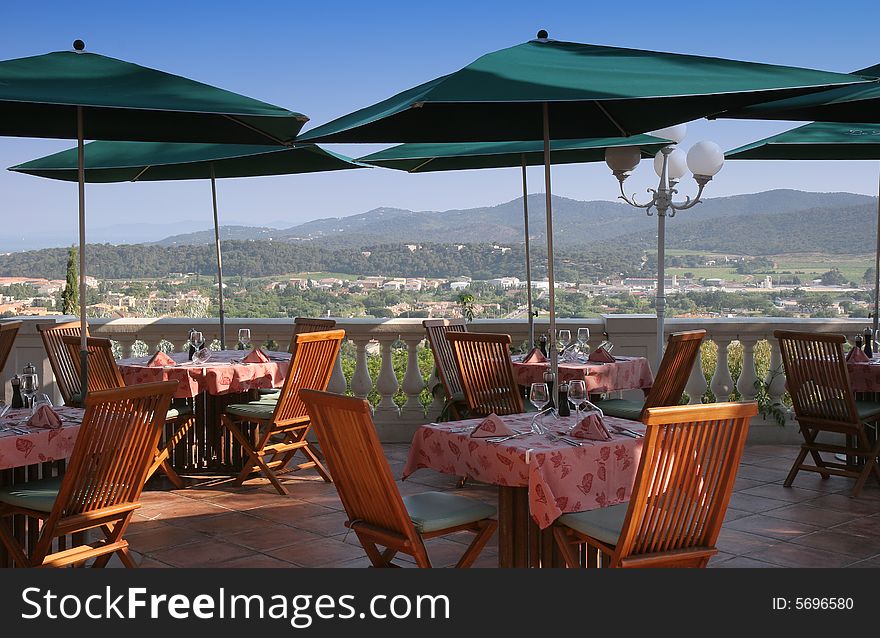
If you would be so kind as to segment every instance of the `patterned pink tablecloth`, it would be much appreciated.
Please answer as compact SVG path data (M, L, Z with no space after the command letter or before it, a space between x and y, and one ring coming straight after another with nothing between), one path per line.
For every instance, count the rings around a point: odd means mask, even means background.
M851 388L853 392L880 392L880 360L876 359L870 362L864 362L858 363L848 362L847 366L850 378Z
M84 412L81 408L65 407L55 407L56 412L62 417L63 423L62 428L54 429L28 428L25 423L30 415L30 409L11 409L0 420L0 470L65 459L71 454ZM18 432L8 429L13 426Z
M585 380L588 393L598 393L613 392L622 390L647 389L653 385L653 377L647 359L639 357L621 357L613 363L559 363L561 381ZM543 373L549 369L549 363L525 363L513 361L514 375L517 383L522 386L529 386L533 383L543 382Z
M423 425L416 431L403 473L403 479L422 467L453 475L468 476L483 482L501 486L528 487L531 516L541 529L546 528L563 513L583 511L629 501L644 439L617 434L608 442L584 441L578 448L561 442L551 442L546 436L530 434L496 444L470 436L470 432L461 429L479 424L482 418L462 421ZM501 417L514 431L528 430L534 414L523 414ZM557 421L550 415L543 420L551 431L561 431L574 424L575 416L561 418ZM644 424L611 417L604 417L607 428L616 425L644 433Z
M238 350L227 350L225 351L212 351L210 360L203 364L196 365L188 361L186 353L174 353L170 356L177 362L177 366L153 367L145 366L150 357L135 358L120 360L118 364L126 385L172 380L177 380L179 384L174 398L191 398L204 391L212 395L242 392L252 389L279 387L283 384L289 364L290 354L286 352L266 352L273 359L266 363L236 363L249 353Z

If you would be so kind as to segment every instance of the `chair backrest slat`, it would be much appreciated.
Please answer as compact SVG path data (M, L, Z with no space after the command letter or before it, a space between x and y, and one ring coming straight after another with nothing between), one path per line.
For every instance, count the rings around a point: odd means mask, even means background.
M447 399L451 398L454 394L459 394L464 392L451 344L446 338L446 334L450 332L468 332L465 319L435 319L433 320L424 320L422 323L426 331L427 340L435 361L438 375L446 393Z
M366 400L323 392L302 389L300 396L307 407L317 438L350 523L362 523L372 525L416 543L417 535L403 502L378 438L371 416L371 407Z
M295 354L296 342L297 335L315 332L320 332L329 331L335 329L336 321L332 319L327 319L304 317L296 317L294 320L294 330L291 341L289 345L288 350L292 355Z
M706 334L706 330L695 330L670 334L665 351L652 386L645 399L644 409L655 407L678 405L697 356L699 355L701 343Z
M474 415L485 416L491 413L502 415L519 413L523 412L523 405L515 379L510 356L511 337L506 334L474 333L466 332L447 332L445 336L451 345L467 402L469 411Z
M797 420L812 423L858 427L860 422L850 385L849 373L843 351L844 335L834 334L820 334L777 330L774 334L778 342L786 378L786 386L791 397Z
M9 356L12 350L16 336L23 322L19 321L5 321L0 323L0 372L4 369Z
M718 403L703 405L675 406L648 409L644 418L647 428L632 494L616 551L617 561L636 563L641 556L691 549L713 549L722 525L748 431L750 419L757 414L757 405L753 403Z
M324 391L329 383L345 333L343 329L326 331L302 333L295 336L296 345L289 368L277 402L274 414L274 421L277 422L303 418L309 416L306 408L299 396L299 390L308 389Z
M37 326L59 390L65 402L69 404L73 402L75 397L81 395L81 381L77 369L79 358L72 359L68 348L61 340L63 336L74 336L79 338L81 333L81 326L80 321L57 324L38 324Z
M86 341L88 354L88 393L124 387L125 383L112 352L112 342L107 338L88 337ZM67 349L68 355L73 362L76 375L80 376L80 357L81 339L77 336L65 336L59 338Z

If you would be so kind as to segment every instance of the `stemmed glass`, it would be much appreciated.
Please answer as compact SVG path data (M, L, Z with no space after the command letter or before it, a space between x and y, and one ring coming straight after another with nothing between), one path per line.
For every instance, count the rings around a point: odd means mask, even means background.
M210 359L210 351L205 346L205 339L201 331L194 331L191 337L191 341L194 348L195 352L192 358L193 363L204 364Z
M589 347L588 343L590 336L590 332L588 327L579 327L577 333L577 340L578 348L579 352L585 356L589 353Z
M31 411L32 415L36 413L42 405L46 405L51 408L53 407L52 401L48 395L44 393L39 393L34 396L32 403Z
M238 330L238 350L246 350L250 349L251 345L251 336L249 328L243 328Z
M549 390L546 383L532 383L530 388L529 399L533 406L540 411L532 420L532 431L537 434L544 434L546 431L543 426L539 421L541 414L550 402Z
M21 393L27 400L27 406L30 407L33 405L33 398L39 389L39 381L37 373L25 373L21 375Z
M563 361L567 360L566 349L571 342L571 331L567 329L560 329L558 332L558 344L560 348L560 354Z
M576 416L575 425L580 421L580 408L587 399L587 394L585 382L584 380L574 380L569 383L568 399L570 404L574 407Z

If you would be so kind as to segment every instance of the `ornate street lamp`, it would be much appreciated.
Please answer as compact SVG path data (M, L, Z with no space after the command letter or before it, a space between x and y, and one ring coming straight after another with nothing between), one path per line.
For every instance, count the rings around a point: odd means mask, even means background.
M662 358L664 344L665 292L665 217L674 217L677 211L688 209L701 202L701 197L706 184L721 170L724 160L723 153L718 145L709 141L698 142L686 153L676 146L684 139L687 130L685 123L651 132L654 136L670 140L674 143L661 149L654 157L654 169L660 179L657 189L647 189L652 195L651 200L645 203L638 203L633 196L628 198L624 191L624 182L638 165L641 158L639 147L619 147L606 149L606 162L619 182L621 194L619 198L634 207L644 209L650 217L656 209L658 224L658 242L656 303L657 325L657 366ZM688 195L684 202L677 203L673 201L673 196L678 193L677 186L689 168L699 188L693 200Z

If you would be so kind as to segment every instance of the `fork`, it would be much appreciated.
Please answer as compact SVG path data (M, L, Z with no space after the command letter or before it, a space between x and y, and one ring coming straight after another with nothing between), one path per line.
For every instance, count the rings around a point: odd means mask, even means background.
M548 432L546 436L552 442L562 442L572 446L581 446L581 443L577 442L550 432Z

